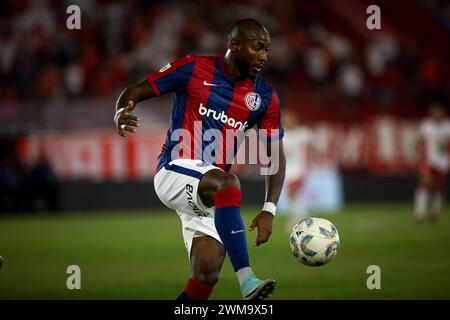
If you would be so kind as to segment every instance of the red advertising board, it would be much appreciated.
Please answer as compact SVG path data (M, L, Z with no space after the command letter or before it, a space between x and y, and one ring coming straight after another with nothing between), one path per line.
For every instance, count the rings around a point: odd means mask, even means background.
M85 133L52 133L31 135L21 140L18 146L19 153L26 164L31 164L41 155L45 155L53 166L58 176L65 180L74 180L85 179L101 181L142 180L151 179L154 173L158 157L166 134L166 130L154 130L150 131L140 131L134 135L123 138L114 133L95 132ZM331 164L337 166L342 170L363 170L377 174L408 173L415 171L418 156L416 143L418 123L390 117L378 117L370 121L346 126L340 124L324 123L318 123L310 127L314 135L313 141L316 152L315 162Z

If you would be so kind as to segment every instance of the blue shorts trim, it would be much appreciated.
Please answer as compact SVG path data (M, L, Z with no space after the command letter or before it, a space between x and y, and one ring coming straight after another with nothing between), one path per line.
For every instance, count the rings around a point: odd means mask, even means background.
M200 180L203 176L203 173L190 169L186 168L173 164L166 164L164 167L166 170L173 171L177 173L193 177L194 178L196 178Z

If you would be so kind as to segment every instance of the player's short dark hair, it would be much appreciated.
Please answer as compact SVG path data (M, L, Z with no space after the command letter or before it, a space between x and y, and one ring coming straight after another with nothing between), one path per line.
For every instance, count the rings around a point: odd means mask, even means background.
M228 29L228 33L227 33L229 40L233 39L237 34L239 30L239 28L244 27L247 25L252 24L256 24L264 28L260 22L254 19L250 18L245 18L247 19L242 19L238 20Z

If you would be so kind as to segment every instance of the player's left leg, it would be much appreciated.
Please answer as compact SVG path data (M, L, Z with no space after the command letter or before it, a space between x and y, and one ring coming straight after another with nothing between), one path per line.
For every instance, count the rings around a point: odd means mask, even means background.
M218 234L229 256L240 285L242 295L245 300L258 300L267 298L269 294L272 294L275 288L275 282L273 279L261 280L257 278L250 267L244 223L242 219L240 210L242 197L239 180L235 175L219 170L210 170L201 178L199 186L198 193L204 205L211 207L215 206L214 224Z
M287 197L288 207L290 218L287 220L286 227L289 233L291 232L293 227L300 221L307 217L308 214L305 206L303 202L298 199L299 192L303 186L304 182L304 178L300 178L292 182L287 185Z
M433 179L433 199L431 205L431 212L430 217L433 222L436 222L440 217L442 213L443 201L443 197L445 181L445 176L440 174L437 174Z
M192 241L190 256L191 276L186 287L176 300L207 300L212 292L214 285L218 282L218 277L226 255L225 249L221 243L212 237L208 236L203 236L199 237L195 237Z
M416 222L420 224L424 222L426 216L428 204L430 198L430 194L432 189L432 177L429 170L421 170L419 174L419 183L416 189L414 199L414 214Z

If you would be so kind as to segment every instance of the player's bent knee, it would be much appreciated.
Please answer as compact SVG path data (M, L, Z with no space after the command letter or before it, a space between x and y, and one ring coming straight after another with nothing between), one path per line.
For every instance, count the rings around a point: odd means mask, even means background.
M203 177L200 182L198 191L201 199L205 205L209 208L215 205L215 201L214 199L217 192L223 189L227 188L232 187L236 188L240 190L240 182L237 176L233 174L225 172L221 170L217 169L218 170L212 170L206 173Z
M239 179L236 175L229 173L223 173L221 177L219 182L219 186L218 190L225 189L225 188L234 187L240 189L240 183Z
M234 174L224 173L220 182L220 186L214 195L214 202L216 209L220 209L220 208L233 206L234 207L241 207L242 196L240 188L240 184L239 180Z

